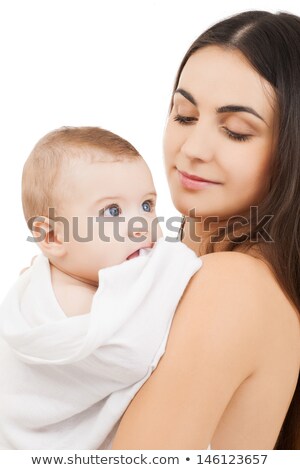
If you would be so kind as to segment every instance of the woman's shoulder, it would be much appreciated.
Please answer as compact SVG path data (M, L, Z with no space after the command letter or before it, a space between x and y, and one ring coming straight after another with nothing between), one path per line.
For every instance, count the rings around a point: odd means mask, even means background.
M253 249L245 251L241 250L242 249L231 251L223 251L215 252L201 256L201 258L208 266L208 264L212 266L217 262L222 267L230 269L231 265L234 264L235 269L239 264L241 268L243 267L251 267L255 270L257 270L257 274L262 271L263 268L267 268L270 273L272 272L272 267L267 261L260 253L258 250L253 248Z
M289 364L298 374L300 362L300 330L299 313L295 311L279 286L272 272L264 262L247 254L236 252L218 252L202 256L203 264L191 279L177 308L169 339L169 351L177 351L181 343L188 344L197 357L202 357L211 364L222 363L224 370L228 371L232 369L232 375L228 374L228 379L232 385L245 379L263 368L268 370L271 363L278 361Z
M221 314L227 310L232 311L234 306L239 306L244 312L259 308L268 298L268 290L265 289L266 285L276 283L272 273L268 266L261 260L247 254L239 252L227 252L215 252L201 256L202 266L191 279L189 284L185 292L185 297L196 303L199 307L201 312L213 309L216 311L220 310ZM231 312L226 312L228 316Z
M259 256L235 251L231 252L217 252L201 256L203 263L202 267L192 278L185 292L186 297L182 299L180 312L185 315L186 306L193 306L194 322L200 322L205 328L209 328L212 316L215 320L215 333L221 336L227 331L234 335L251 335L256 338L257 344L265 345L267 340L274 345L280 334L283 342L286 338L286 344L293 343L298 351L300 359L300 340L300 326L299 313L284 292L269 264Z
M274 307L273 311L279 307L288 311L294 312L295 316L299 319L299 313L288 298L280 285L273 269L269 262L265 259L255 250L251 250L246 253L241 251L228 251L216 252L201 256L203 263L202 268L196 274L193 279L194 283L205 283L208 293L220 293L220 289L227 291L228 295L232 294L236 300L240 299L244 301L262 308L265 306Z
M262 283L276 286L281 291L271 267L260 257L236 251L224 251L207 254L200 257L203 263L202 267L193 278L194 282L205 282L206 288L216 293L221 289L223 290L234 291L236 296L239 291L239 296L243 296L253 298L253 293L258 290L261 290Z

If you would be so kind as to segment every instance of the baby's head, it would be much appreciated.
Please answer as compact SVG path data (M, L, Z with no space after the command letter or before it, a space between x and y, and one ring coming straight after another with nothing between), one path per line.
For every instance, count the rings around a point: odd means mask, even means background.
M44 255L48 257L49 261L63 271L97 284L99 269L122 263L132 254L141 248L152 247L157 238L162 236L161 230L156 224L156 193L151 174L147 164L132 145L122 138L106 130L96 127L65 127L49 133L38 142L24 165L22 181L22 200L24 213L27 223Z

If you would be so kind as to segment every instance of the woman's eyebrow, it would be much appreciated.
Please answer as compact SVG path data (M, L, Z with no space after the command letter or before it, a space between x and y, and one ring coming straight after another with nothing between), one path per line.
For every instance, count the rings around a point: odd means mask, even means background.
M197 103L193 96L188 92L185 90L181 88L179 88L175 90L174 95L177 93L179 93L194 105L197 106Z
M216 109L217 114L218 113L237 112L246 112L251 114L255 116L261 120L269 127L268 125L261 115L260 115L252 108L247 106L237 105L226 105L228 106L223 106Z
M221 113L238 112L246 112L251 114L255 116L261 120L269 127L268 125L261 115L258 113L252 108L247 106L239 105L227 105L217 108L216 109L216 113L221 114ZM179 93L185 98L189 101L195 106L199 105L198 104L194 97L188 92L182 88L178 88L174 93Z

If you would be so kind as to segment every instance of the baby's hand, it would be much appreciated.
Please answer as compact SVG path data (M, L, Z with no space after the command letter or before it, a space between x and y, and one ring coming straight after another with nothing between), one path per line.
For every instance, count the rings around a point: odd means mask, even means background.
M20 272L19 275L20 275L28 269L29 269L29 267L25 267L27 268L23 268ZM31 263L32 266L34 260L38 255L36 255L32 258Z

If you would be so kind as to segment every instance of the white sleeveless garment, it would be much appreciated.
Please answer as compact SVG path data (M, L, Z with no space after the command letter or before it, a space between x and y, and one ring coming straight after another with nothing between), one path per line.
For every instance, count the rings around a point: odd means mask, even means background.
M67 317L59 306L52 288L49 261L44 255L40 254L29 269L20 276L7 295L0 308L0 449L109 449L123 413L134 396L156 367L165 350L171 323L178 303L190 279L203 264L191 249L179 241L167 241L161 237L152 250L142 250L141 255L118 265L99 270L99 287L94 295L90 314Z

